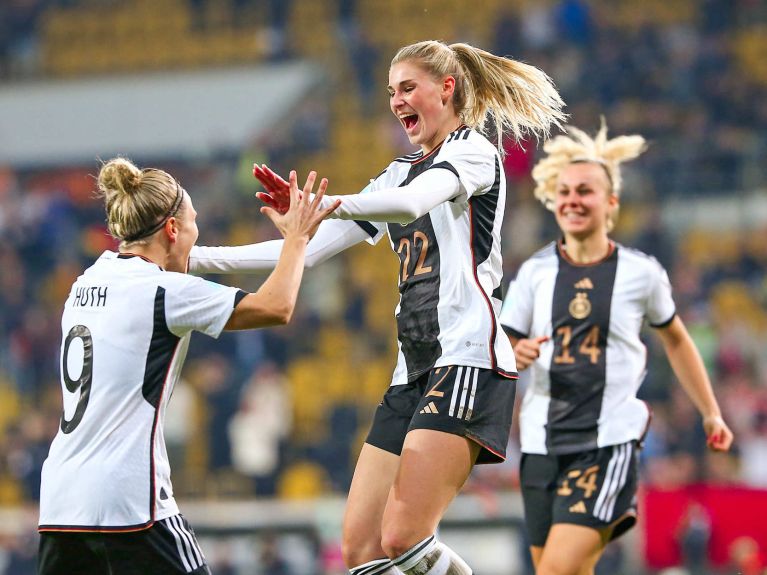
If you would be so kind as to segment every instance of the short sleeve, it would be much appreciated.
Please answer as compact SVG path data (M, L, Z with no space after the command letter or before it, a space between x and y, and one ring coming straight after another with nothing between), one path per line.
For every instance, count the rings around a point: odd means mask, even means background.
M165 312L167 327L171 332L180 337L191 331L198 331L212 337L217 338L223 330L232 313L240 290L196 277L183 274L174 274L174 280L166 284Z
M676 314L676 310L672 295L672 290L669 278L665 269L656 261L652 259L652 264L650 276L650 290L648 295L646 315L647 319L651 326L656 327L664 327L669 324Z
M526 262L520 269L515 279L511 281L502 308L499 318L500 322L512 336L520 339L528 337L532 325L534 304L530 267Z
M488 191L493 185L496 180L497 172L500 168L496 152L486 140L479 141L471 137L465 140L459 135L456 139L445 143L438 157L429 169L442 168L452 171L459 179L462 189L462 195L467 199L475 195L480 195Z

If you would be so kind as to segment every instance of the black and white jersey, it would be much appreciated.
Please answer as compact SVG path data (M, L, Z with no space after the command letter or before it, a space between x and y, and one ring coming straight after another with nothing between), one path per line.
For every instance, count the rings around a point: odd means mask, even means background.
M400 300L396 310L399 344L398 360L391 385L406 384L434 367L457 365L492 369L509 377L516 377L516 367L510 342L498 325L497 318L501 305L502 262L500 244L500 232L505 206L505 178L497 148L481 135L465 126L448 135L444 142L427 155L419 152L395 160L372 182L367 191L395 188L405 185L427 170L438 169L450 170L459 180L462 194L441 204L408 225L360 222L369 228L375 242L387 231L393 248L400 258L399 288Z
M164 518L179 514L172 488L163 432L164 413L182 366L193 329L217 338L244 292L181 273L167 272L142 257L106 252L74 282L62 315L61 380L63 395L63 412L59 429L43 467L39 523L41 530L104 531L125 531L143 529Z
M644 320L654 327L667 326L676 315L667 273L655 259L639 251L613 243L607 258L593 264L579 265L569 260L561 244L552 243L527 260L510 286L501 315L501 322L515 338L549 336L550 340L541 345L540 356L531 366L531 378L523 400L520 416L522 452L539 454L563 454L624 443L641 438L649 421L648 407L635 395L644 378L646 366L646 349L638 336Z

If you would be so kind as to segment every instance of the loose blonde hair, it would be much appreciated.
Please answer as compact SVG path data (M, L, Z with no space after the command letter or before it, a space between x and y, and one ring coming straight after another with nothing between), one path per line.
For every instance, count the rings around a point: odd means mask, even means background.
M532 171L532 176L536 183L534 194L549 210L554 210L558 179L563 169L572 163L596 163L604 168L611 186L610 193L619 198L622 188L622 181L620 163L636 158L647 149L646 140L640 135L620 136L607 140L607 126L603 116L599 130L593 138L580 129L570 126L566 127L567 135L559 135L545 142L543 149L547 156L537 162ZM608 232L613 228L617 212L617 207L608 219Z
M117 157L103 164L98 175L97 184L100 195L104 198L108 230L113 237L121 241L121 246L136 243L147 244L147 238L160 229L170 216L179 217L179 212L183 197L183 190L176 180L165 171L152 168L140 169L127 158Z
M519 141L529 134L539 137L548 135L552 125L560 127L566 116L562 110L564 103L548 75L536 67L508 58L498 56L465 43L448 44L430 39L401 48L392 59L391 66L404 61L412 61L420 65L437 79L452 75L456 80L453 102L456 112L466 125L481 132L486 133L486 120L490 114L498 139L498 149L502 152L502 137L505 131L510 131L515 140Z

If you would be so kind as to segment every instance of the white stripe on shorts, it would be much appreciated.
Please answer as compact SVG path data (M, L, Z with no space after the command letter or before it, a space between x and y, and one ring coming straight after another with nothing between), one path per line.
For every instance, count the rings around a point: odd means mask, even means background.
M166 524L176 540L178 551L187 572L191 572L201 566L204 561L204 557L198 546L195 538L186 528L180 516L176 515L166 519Z
M463 372L465 368L461 365L457 370L454 381L453 386L453 390L448 415L450 416L454 416L455 412L456 401L458 396L460 383L461 381Z
M602 521L609 522L618 496L625 484L631 452L631 444L624 444L613 447L613 453L609 462L607 472L595 506L593 514Z

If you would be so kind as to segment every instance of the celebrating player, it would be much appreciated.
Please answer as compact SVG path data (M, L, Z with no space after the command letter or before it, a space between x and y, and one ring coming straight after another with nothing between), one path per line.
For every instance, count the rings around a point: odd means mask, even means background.
M517 138L527 133L544 134L563 118L561 100L549 78L537 68L466 45L426 41L400 48L390 65L388 90L391 110L418 151L395 160L360 194L347 197L331 217L349 221L325 221L308 247L307 263L311 265L366 239L375 243L386 231L400 260L399 287L400 301L396 311L399 345L398 359L390 387L380 404L356 466L344 519L343 544L344 559L354 575L430 574L468 574L472 571L456 553L437 539L435 532L442 515L476 464L504 460L515 390L516 367L509 340L497 325L502 277L500 231L505 205L505 181L499 150L480 133L489 115L499 140L507 129ZM220 272L268 266L280 249L280 242L228 249L206 248L193 251L191 262L194 269ZM278 210L286 208L285 183L266 167L253 170L268 192L258 195Z
M681 319L677 316L667 273L653 257L615 243L608 236L617 215L621 186L620 163L638 156L646 148L643 137L635 135L608 139L604 123L594 139L574 127L544 144L547 156L534 167L535 195L553 212L564 238L545 247L522 265L504 303L500 321L511 336L519 369L531 368L530 384L523 399L520 417L522 451L521 484L532 555L537 575L591 574L607 542L629 530L636 521L637 451L650 420L649 408L635 396L645 374L646 351L638 336L644 320L657 330L676 376L701 414L710 449L728 451L733 437L721 414L701 358Z
M139 169L126 159L116 158L103 165L97 183L104 198L109 232L120 241L119 253L106 252L73 284L62 315L61 377L64 407L59 430L42 471L39 574L60 575L107 573L198 574L210 573L193 533L174 500L163 433L165 411L184 361L192 330L216 337L224 330L248 329L288 323L293 312L303 271L306 245L322 219L339 204L320 207L327 180L322 181L314 201L308 201L316 175L311 173L300 195L293 172L290 178L290 207L283 216L270 208L261 208L285 237L282 254L274 270L258 291L252 294L186 275L189 254L198 236L195 211L189 195L171 175L159 169Z

